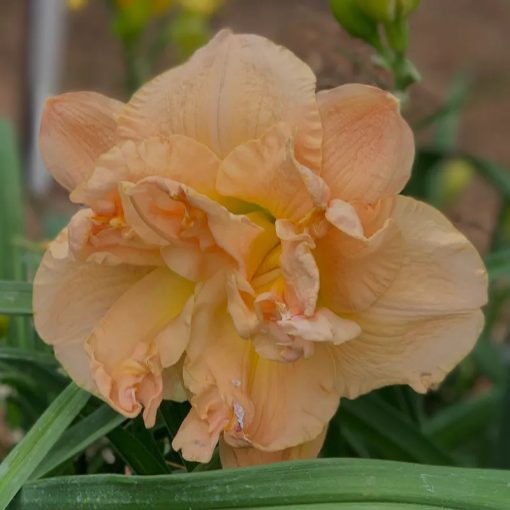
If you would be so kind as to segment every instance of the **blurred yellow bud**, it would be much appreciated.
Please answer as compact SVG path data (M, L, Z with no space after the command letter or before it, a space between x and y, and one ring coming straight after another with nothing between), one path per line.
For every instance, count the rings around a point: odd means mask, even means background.
M210 16L220 8L223 4L225 0L180 0L181 6L187 10L204 16Z
M67 7L72 10L79 10L86 6L88 2L88 0L67 0Z
M175 0L116 0L115 3L118 10L123 11L127 11L129 10L141 12L146 12L152 15L158 16L163 14L171 8L175 2Z
M462 159L452 159L444 164L442 172L443 178L443 200L445 204L447 204L454 200L467 186L471 181L475 172L474 167L468 162Z
M153 0L152 12L157 15L162 14L163 14L171 8L175 2L174 0Z

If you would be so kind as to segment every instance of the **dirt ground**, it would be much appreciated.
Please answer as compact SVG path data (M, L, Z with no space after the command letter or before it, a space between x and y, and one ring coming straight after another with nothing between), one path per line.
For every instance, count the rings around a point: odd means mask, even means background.
M412 92L412 108L407 114L412 122L434 111L444 99L449 86L457 73L464 72L473 79L471 93L462 118L459 140L459 147L510 167L510 76L510 39L508 33L510 22L510 2L506 0L424 0L412 18L410 56L422 74L423 80ZM218 14L213 22L215 30L228 25L236 31L262 34L288 47L307 62L318 75L319 88L327 88L351 81L373 83L377 76L369 63L370 50L344 33L329 12L327 0L227 0L225 7ZM65 50L65 62L60 83L60 91L88 89L122 98L123 66L119 45L111 35L108 14L102 0L90 0L85 10L70 13ZM30 84L26 69L26 41L28 18L28 0L0 0L0 116L14 119L22 140L26 141L27 110L26 99ZM468 233L483 251L486 247L489 232L499 206L497 194L482 181L478 181L451 214L465 231L475 225L474 230ZM161 64L162 69L172 63L168 54ZM426 135L420 137L419 142L426 143Z

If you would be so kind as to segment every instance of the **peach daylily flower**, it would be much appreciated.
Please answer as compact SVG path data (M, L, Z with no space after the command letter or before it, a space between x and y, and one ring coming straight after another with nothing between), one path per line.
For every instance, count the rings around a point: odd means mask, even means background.
M41 149L49 170L71 193L71 200L85 205L48 249L34 282L34 310L37 329L74 380L129 417L143 410L147 426L152 425L161 398L188 398L192 407L172 444L186 459L207 462L219 441L223 466L244 465L316 456L341 397L351 398L388 384L408 384L421 393L437 384L473 347L484 321L480 309L486 301L486 272L476 250L437 210L399 194L409 177L414 153L413 135L399 112L397 100L388 93L367 85L345 85L316 95L313 71L290 52L261 37L221 32L185 64L165 73L143 86L125 105L93 93L64 94L48 101L41 128Z

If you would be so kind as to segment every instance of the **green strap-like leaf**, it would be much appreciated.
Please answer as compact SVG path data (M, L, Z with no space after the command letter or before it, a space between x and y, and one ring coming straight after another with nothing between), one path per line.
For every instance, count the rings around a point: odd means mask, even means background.
M24 438L10 453L0 465L0 510L4 510L8 504L22 486L28 479L58 439L84 406L89 397L88 393L71 383L55 400L47 409Z
M4 362L9 363L9 362L22 363L32 363L52 367L57 366L57 363L53 355L37 351L5 346L0 346L0 362Z
M120 415L106 404L103 404L89 415L68 429L60 438L32 475L31 479L36 479L45 475L62 463L72 458L84 450L93 443L110 432L127 419L124 416Z
M352 401L344 399L334 420L338 420L344 425L350 428L379 454L392 459L443 465L450 465L454 463L450 456L418 429L408 418L375 394L370 394Z
M435 162L453 157L464 160L473 165L477 171L496 187L507 200L510 199L510 173L507 168L486 159L473 156L470 154L460 151L445 149L431 148L421 148L418 154L416 164L421 160L429 163L428 168ZM406 187L403 194L413 194L414 190Z
M171 471L165 460L161 454L156 454L148 445L141 441L138 437L127 430L122 428L118 428L109 433L107 436L114 448L126 464L130 466L134 473L142 475L153 475L167 473Z
M510 282L510 249L503 249L501 250L495 251L489 254L485 258L485 262L489 276L489 281L493 282L494 281L503 276Z
M0 118L0 278L22 279L23 275L21 258L18 251L13 242L15 237L21 234L22 230L24 209L21 187L22 178L19 154L13 127L8 121Z
M490 390L484 395L462 401L450 406L446 407L437 413L423 425L423 431L430 437L440 444L452 449L461 444L477 433L491 423L495 421L501 409L502 397L502 391L497 387Z
M0 281L0 314L13 314L28 315L32 313L32 286L29 282L13 281Z
M510 499L510 472L502 471L430 466L364 459L324 459L322 460L275 464L267 466L211 472L146 477L113 475L98 475L49 479L26 484L16 501L13 510L79 510L83 509L134 510L197 510L237 508L248 509L262 508L295 509L384 509L409 510L434 508L464 510L508 510Z

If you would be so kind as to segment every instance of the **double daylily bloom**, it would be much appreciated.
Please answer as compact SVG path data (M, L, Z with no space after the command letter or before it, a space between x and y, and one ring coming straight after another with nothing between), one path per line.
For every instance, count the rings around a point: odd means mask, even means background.
M187 459L208 462L219 440L223 465L230 466L316 456L341 397L351 398L389 384L408 384L421 393L435 385L471 350L484 322L481 307L486 301L486 273L477 251L436 209L399 194L409 177L414 154L413 137L392 94L366 85L345 85L316 95L313 71L289 51L255 35L236 35L224 30L183 65L165 73L143 86L126 104L89 92L64 94L48 100L41 125L40 148L49 171L70 191L71 200L84 206L47 250L33 284L36 328L73 379L129 418L142 412L147 426L153 426L161 399L189 400L192 408L172 444Z

